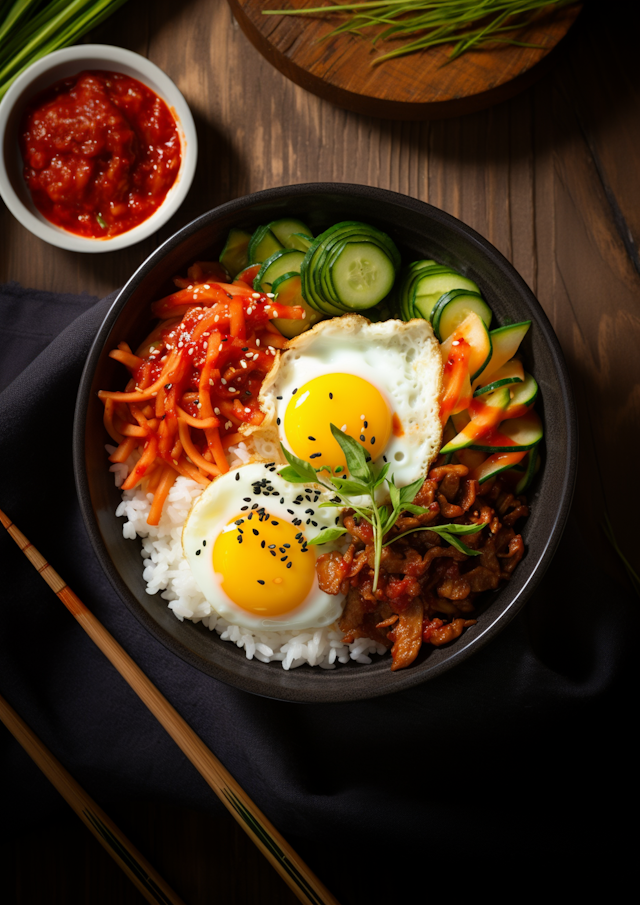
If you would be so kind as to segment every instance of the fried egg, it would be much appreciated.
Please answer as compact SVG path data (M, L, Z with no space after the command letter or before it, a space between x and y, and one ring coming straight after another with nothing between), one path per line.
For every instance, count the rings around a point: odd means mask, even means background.
M317 555L337 548L337 542L311 547L307 542L337 522L340 510L335 508L320 508L319 504L330 499L331 495L317 486L291 484L278 475L275 463L252 462L216 478L193 504L183 529L182 540L183 550L196 583L216 612L231 623L251 629L275 631L321 627L332 624L342 613L342 597L329 595L319 589L315 566Z
M378 467L389 461L397 486L403 486L425 476L439 450L441 439L439 408L442 377L442 365L439 346L430 324L426 320L371 322L359 315L345 315L316 325L310 330L291 340L263 384L260 401L265 417L263 424L251 431L257 443L276 437L288 450L317 467L346 467L344 456L330 429L332 423L360 443Z

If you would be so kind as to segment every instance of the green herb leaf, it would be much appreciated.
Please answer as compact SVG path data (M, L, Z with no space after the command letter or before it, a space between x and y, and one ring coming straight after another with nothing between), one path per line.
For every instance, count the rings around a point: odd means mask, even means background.
M414 528L395 536L384 543L383 546L387 546L397 540L414 533L422 531L431 531L443 537L450 544L460 550L464 547L463 552L467 552L470 555L479 555L479 551L473 551L461 542L455 539L455 535L468 535L482 530L485 526L484 523L479 525L451 525L429 526L421 526Z
M373 490L374 490L381 486L386 478L388 472L390 467L390 463L386 463L380 471L375 480L373 484Z
M361 482L354 480L333 478L331 482L338 492L343 494L360 496L368 493L370 486L368 483Z
M299 479L294 481L282 473L286 468L279 471L279 474L293 483L299 483L303 482L310 483L317 483L317 475L316 471L311 464L295 456L291 453L281 443L281 448L285 457L289 463L289 465ZM291 474L291 472L286 473Z
M307 541L307 545L321 545L333 541L346 533L346 528L337 526L322 531L312 539Z
M395 485L393 481L388 483L388 486L391 502L394 512L398 511L400 507L401 497L400 491Z
M345 456L347 464L347 468L352 478L357 478L368 483L374 479L370 468L367 463L366 455L364 450L360 444L333 424L330 425L332 434L340 446Z
M424 483L424 478L419 478L411 484L405 486L400 489L400 500L403 505L412 502Z
M443 531L440 535L444 541L445 540L452 546L459 551L470 556L477 556L481 554L481 551L472 550L454 535Z
M306 477L300 476L296 469L291 466L285 466L278 471L279 475L283 477L287 482L294 484L304 484L309 483Z

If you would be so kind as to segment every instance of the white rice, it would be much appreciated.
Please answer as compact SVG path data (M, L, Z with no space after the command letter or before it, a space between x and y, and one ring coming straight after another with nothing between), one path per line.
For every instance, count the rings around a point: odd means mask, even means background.
M343 634L335 625L302 631L258 632L230 623L219 617L197 587L182 551L181 537L183 525L192 504L202 491L202 486L193 480L179 476L171 488L158 526L148 526L147 519L153 498L140 487L123 493L123 498L116 511L117 517L124 517L123 536L128 539L142 538L143 575L147 593L151 595L159 593L179 620L187 619L216 631L222 640L231 642L244 649L247 659L256 659L263 662L280 661L285 671L306 664L332 670L339 663L346 664L351 660L363 664L371 664L371 655L386 653L386 647L366 638L357 639L351 644L342 643ZM250 458L250 453L243 443L230 449L235 458L231 466L242 464ZM111 465L118 488L122 484L131 467L131 463ZM108 446L110 455L116 447Z

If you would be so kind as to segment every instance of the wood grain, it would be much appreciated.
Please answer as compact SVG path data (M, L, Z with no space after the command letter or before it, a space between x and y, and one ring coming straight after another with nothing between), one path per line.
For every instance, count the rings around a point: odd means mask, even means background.
M345 20L337 16L264 16L264 10L316 8L323 5L314 0L297 0L293 3L284 3L280 0L228 0L234 16L251 42L269 62L297 84L322 98L356 113L402 120L443 118L468 114L505 100L532 84L543 72L542 64L566 34L580 12L581 4L544 12L519 35L519 40L532 46L496 45L470 51L452 62L449 58L451 45L443 45L411 55L391 59L373 66L374 59L407 43L406 39L391 39L373 47L370 38L377 32L369 30L362 36L348 34L330 35Z
M608 509L623 550L640 571L640 557L633 539L635 515L619 480L640 442L640 270L638 254L640 231L640 71L636 64L633 4L618 4L614 23L606 4L588 4L559 49L554 67L538 82L514 99L469 116L430 122L390 121L349 113L304 90L271 66L253 47L233 19L226 0L133 0L90 37L99 42L120 44L150 57L175 80L192 107L200 136L200 164L187 203L159 235L134 248L109 256L72 255L39 242L0 207L0 278L36 288L105 294L121 284L157 244L189 219L232 198L267 187L312 181L336 181L376 185L427 201L464 220L495 245L514 264L540 300L562 342L578 400L581 440L575 512L600 566L622 582L625 576L598 527L603 508ZM296 900L231 820L172 808L165 802L123 802L112 815L190 905L211 903L214 888L224 903L275 905ZM61 817L58 823L0 847L8 901L54 905L134 905L143 901L84 829ZM362 901L357 878L345 871L332 889L344 905ZM375 879L380 901L394 901L393 875L382 872ZM602 608L617 606L613 593ZM84 853L79 870L75 850Z

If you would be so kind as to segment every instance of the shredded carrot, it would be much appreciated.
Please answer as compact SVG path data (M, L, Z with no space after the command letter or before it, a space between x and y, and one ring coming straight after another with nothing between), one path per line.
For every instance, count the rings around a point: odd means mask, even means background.
M108 459L113 463L124 463L129 457L137 446L137 439L134 437L127 437L121 442L116 450Z
M146 522L150 525L155 526L159 524L160 519L164 503L173 484L178 476L178 472L169 465L165 465L161 471L161 476L157 486L154 492L154 497L150 512Z

